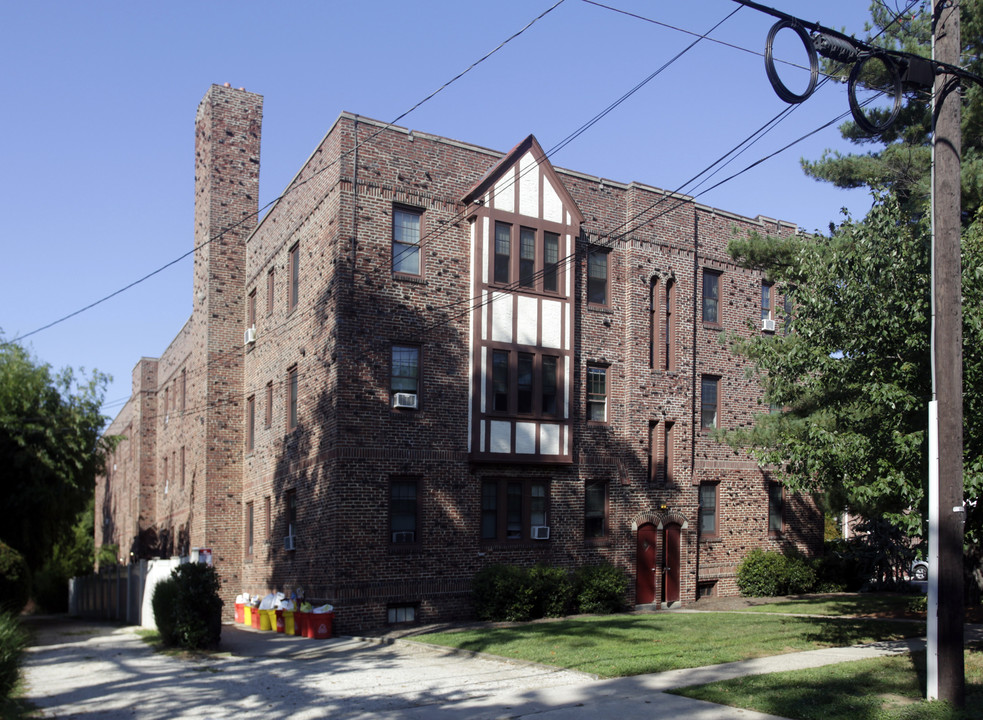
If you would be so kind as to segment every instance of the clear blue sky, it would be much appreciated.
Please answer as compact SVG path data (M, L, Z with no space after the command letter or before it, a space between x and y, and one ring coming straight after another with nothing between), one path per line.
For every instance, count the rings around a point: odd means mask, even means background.
M260 206L280 194L342 110L386 121L396 118L554 4L555 0L292 2L53 2L41 0L0 6L0 86L4 108L0 141L0 242L4 267L0 289L0 328L7 340L24 335L112 293L183 255L193 244L194 117L198 103L211 83L226 83L265 95ZM505 152L531 132L549 150L691 44L693 36L578 0L566 0L518 37L398 124ZM555 165L623 182L638 181L674 191L786 107L770 88L760 54L773 19L744 7L711 35L753 53L704 40L550 159ZM131 370L141 356L158 357L191 314L192 261L190 257L103 304L24 340L38 359L55 367L96 368L113 376L104 412L114 416L130 393ZM799 158L817 159L825 148L848 150L835 125L699 198L700 202L751 217L761 214L794 222L806 230L826 229L844 207L861 216L871 204L864 191L840 191L802 175ZM829 84L702 188L682 187L693 195L848 111L845 86ZM740 6L731 0L609 0L612 6L696 33L704 33ZM868 13L864 0L834 0L818 3L772 0L772 6L861 36Z

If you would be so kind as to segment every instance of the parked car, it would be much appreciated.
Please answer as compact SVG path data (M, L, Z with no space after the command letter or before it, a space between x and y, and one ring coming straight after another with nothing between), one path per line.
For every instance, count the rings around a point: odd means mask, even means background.
M928 563L924 560L916 560L912 562L911 575L912 579L919 581L923 581L927 580L928 574Z

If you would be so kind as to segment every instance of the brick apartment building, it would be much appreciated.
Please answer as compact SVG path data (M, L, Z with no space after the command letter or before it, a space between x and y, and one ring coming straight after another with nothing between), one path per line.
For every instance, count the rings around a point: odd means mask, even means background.
M638 605L691 601L705 594L735 594L735 565L753 547L815 549L821 541L822 519L810 499L785 494L751 458L713 438L713 428L745 426L769 407L721 338L782 330L781 300L758 274L734 265L725 249L734 232L793 233L795 225L740 217L640 183L625 184L553 167L532 135L506 154L342 113L274 206L256 223L262 96L213 85L199 107L196 124L194 305L191 318L159 359L141 358L133 373L133 396L106 432L123 436L97 488L96 544L117 543L124 558L187 553L193 547L210 547L227 595L303 587L306 594L335 604L341 631L396 622L468 616L473 573L488 563L553 564L569 568L609 560L633 577L630 601Z

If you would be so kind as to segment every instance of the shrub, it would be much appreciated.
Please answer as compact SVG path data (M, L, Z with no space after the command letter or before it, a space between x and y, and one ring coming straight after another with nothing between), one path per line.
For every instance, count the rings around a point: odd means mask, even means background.
M738 566L737 573L737 585L743 597L763 597L781 595L783 587L782 578L784 574L785 564L784 556L776 552L754 548L745 557Z
M618 612L623 609L625 596L628 586L628 577L622 569L607 563L593 566L583 566L576 571L573 582L576 608L581 613L608 614Z
M40 609L49 613L63 613L68 611L68 578L63 568L58 564L48 562L34 574L32 586L33 590L33 598Z
M785 588L783 594L800 594L812 592L816 586L816 572L806 559L796 552L787 553L785 555L785 572L784 576Z
M189 649L198 649L217 646L221 635L221 617L223 602L219 596L220 582L217 572L213 567L199 563L187 563L179 566L171 573L177 587L174 603L174 632L176 644L181 647Z
M528 572L516 566L496 564L484 567L475 576L473 584L473 600L476 614L479 619L495 621L524 621L532 618L535 605L533 583Z
M536 618L545 617L560 617L567 614L571 605L572 585L568 573L562 569L538 564L529 571L529 576L533 590L534 604L532 616Z
M175 610L178 593L178 586L175 578L171 577L161 581L155 586L151 601L155 622L162 643L166 646L173 646L177 644L175 628Z
M7 699L11 691L19 679L20 664L23 652L27 644L27 634L22 628L16 615L11 612L0 612L0 701Z
M11 612L18 613L25 607L30 595L30 573L25 559L18 551L0 541L0 611L7 610Z

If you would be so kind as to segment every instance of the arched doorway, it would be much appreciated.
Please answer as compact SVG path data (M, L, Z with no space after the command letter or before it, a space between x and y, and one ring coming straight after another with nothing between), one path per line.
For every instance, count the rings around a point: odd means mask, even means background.
M663 534L663 599L665 603L678 602L680 598L681 560L680 544L681 526L677 523L669 523L664 527Z
M656 599L657 556L657 527L651 523L646 523L637 529L636 578L636 604L640 605L654 603Z

